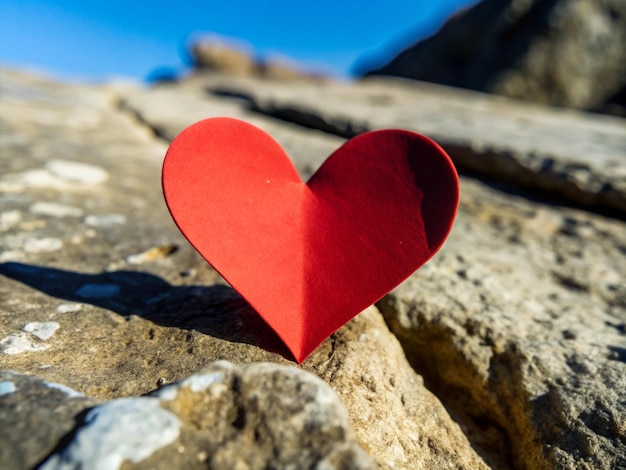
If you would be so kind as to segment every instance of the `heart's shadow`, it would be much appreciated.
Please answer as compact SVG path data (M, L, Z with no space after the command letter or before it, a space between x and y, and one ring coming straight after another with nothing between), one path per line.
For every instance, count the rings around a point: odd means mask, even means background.
M278 336L246 301L230 287L224 285L200 286L173 286L161 278L152 274L136 271L119 271L90 274L12 262L0 263L0 274L20 282L51 296L70 301L89 304L115 312L121 316L137 315L162 326L193 330L218 338L233 342L251 344L293 360L293 356Z

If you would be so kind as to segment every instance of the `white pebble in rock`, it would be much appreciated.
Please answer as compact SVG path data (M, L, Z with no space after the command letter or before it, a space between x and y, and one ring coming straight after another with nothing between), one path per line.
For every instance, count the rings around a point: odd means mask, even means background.
M79 217L83 215L83 211L79 208L50 202L37 202L30 207L30 212L35 214L53 217Z
M164 401L170 401L176 398L181 387L187 387L194 393L205 391L212 385L219 383L223 384L226 379L226 375L225 371L235 371L234 364L224 360L214 362L213 366L222 370L213 371L205 373L197 373L188 377L181 382L166 386L158 390L154 395Z
M62 180L61 182L47 171L40 169L33 169L17 174L6 175L4 181L0 181L0 191L11 192L21 192L27 189L31 189L35 187L63 187Z
M222 372L211 372L213 373L200 374L196 374L184 380L182 383L183 386L188 386L192 392L200 392L207 389L211 385L218 382L226 380Z
M108 174L103 168L88 164L63 160L51 160L45 166L49 172L64 179L80 183L89 184L95 184L103 182L108 179Z
M65 449L53 455L40 466L39 470L49 470L90 468L96 470L118 470L124 461L140 462L151 456L154 452L172 443L179 437L180 421L174 414L160 407L158 399L151 397L117 399L96 407L87 413L84 424L78 431Z
M63 244L60 239L52 238L41 238L39 239L28 239L24 244L24 251L31 253L44 253L56 251L62 248Z
M0 254L0 262L15 261L19 261L23 260L25 256L24 253L16 250L8 250L1 253Z
M16 391L16 387L14 383L10 381L2 381L4 382L0 382L0 396L7 395L12 393Z
M33 352L42 351L48 348L48 345L35 343L31 335L26 333L21 332L9 335L0 341L0 351L6 354L11 355L19 354L27 352Z
M126 223L126 217L120 214L106 214L104 215L90 215L85 218L85 223L90 226L97 227L104 227L117 225L121 225Z
M51 321L52 322L29 322L23 327L23 331L30 333L34 336L42 340L47 340L53 336L56 331L60 326L59 323Z
M71 313L79 311L82 309L82 304L79 304L76 303L72 304L62 304L58 306L56 310L57 312L62 314L67 313Z
M75 292L75 296L76 295L83 298L94 299L98 299L114 297L118 295L121 290L119 286L115 284L85 284Z
M56 389L66 394L69 398L73 398L84 397L85 395L65 385L51 382L44 382L44 385L49 388Z
M0 231L4 231L8 230L22 221L22 215L20 211L16 210L11 210L13 211L8 211L0 213Z

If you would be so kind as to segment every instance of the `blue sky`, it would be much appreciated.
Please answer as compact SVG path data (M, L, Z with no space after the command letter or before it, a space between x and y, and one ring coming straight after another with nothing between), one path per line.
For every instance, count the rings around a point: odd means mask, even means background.
M172 67L178 70L184 70L183 50L190 39L209 32L227 38L236 38L251 46L256 54L263 56L287 56L302 67L340 76L348 76L357 60L378 55L388 56L416 38L432 34L448 16L462 6L473 4L477 0L402 0L346 2L325 0L315 2L234 0L209 1L159 0L60 1L2 0L0 4L0 65L35 69L63 78L97 81L118 77L126 77L142 80L159 67Z

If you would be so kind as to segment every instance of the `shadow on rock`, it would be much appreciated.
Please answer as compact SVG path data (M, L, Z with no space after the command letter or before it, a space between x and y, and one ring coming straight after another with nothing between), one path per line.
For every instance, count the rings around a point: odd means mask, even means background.
M608 348L611 352L612 356L611 357L612 359L620 361L626 363L626 348L617 347L613 346L609 346Z
M113 311L124 316L135 315L140 316L162 326L193 330L229 341L250 344L279 354L293 361L293 356L276 334L247 302L230 287L223 285L201 286L173 286L158 276L136 271L120 271L89 274L12 262L0 263L0 274L23 283L48 295L66 300L88 304Z

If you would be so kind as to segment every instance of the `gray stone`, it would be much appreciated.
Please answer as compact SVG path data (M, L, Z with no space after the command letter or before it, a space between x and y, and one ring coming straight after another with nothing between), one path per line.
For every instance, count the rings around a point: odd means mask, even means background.
M264 130L277 140L286 151L303 178L308 179L327 157L343 143L343 139L318 131L279 121L247 109L246 102L233 97L208 95L206 91L193 85L194 81L187 85L177 86L163 85L153 89L135 90L122 93L121 108L136 115L142 123L154 130L155 134L169 141L173 140L186 127L198 121L213 117L226 116L244 120ZM206 79L198 79L203 84ZM218 76L213 80L221 80Z
M0 154L9 171L0 178L0 182L11 181L0 195L0 212L20 215L9 217L0 242L3 257L0 267L0 338L26 334L31 344L47 346L45 350L1 354L2 367L38 376L49 382L60 383L101 401L141 396L171 382L184 380L208 363L224 358L240 364L262 361L293 365L282 343L257 315L182 238L164 206L160 186L160 169L167 145L151 131L159 126L173 134L191 122L184 104L220 108L250 116L278 137L289 152L297 155L298 167L305 176L343 140L244 110L236 99L200 94L191 87L181 86L179 109L176 103L176 90L159 88L153 92L130 88L108 88L67 86L8 72L0 82L6 97L0 110L0 141L9 143ZM432 467L485 468L484 462L472 447L462 428L425 387L405 359L401 347L385 325L379 312L372 307L333 335L302 366L322 378L341 396L357 440L382 468ZM100 183L29 186L15 176L44 167L46 159L61 152L66 160L97 166L107 173L108 178ZM83 210L84 218L58 216L49 212L36 214L29 210L36 201L52 201ZM52 321L61 325L54 335L44 342L21 330L26 323ZM55 252L29 252L23 249L25 241L43 236L62 240L62 246ZM119 214L125 218L125 224L87 225L88 215ZM135 113L129 112L133 95L137 101L154 99L158 106ZM213 457L193 443L183 443L187 452L202 461ZM340 467L347 454L338 451L327 456L328 467ZM137 265L135 255L146 254ZM162 448L154 453L155 466ZM120 108L120 96L127 104Z
M624 440L626 373L625 351L626 293L622 280L626 271L626 228L623 223L562 207L559 211L498 193L480 183L465 180L462 186L462 206L453 233L438 257L378 303L392 331L398 336L413 366L454 414L465 416L461 421L474 430L469 436L480 436L477 445L496 451L508 464L522 468L610 469L625 466L626 448Z
M89 468L96 470L117 470L126 462L139 463L150 457L158 450L173 443L179 437L181 421L172 413L160 407L159 400L147 397L114 400L95 407L87 412L83 422L74 434L66 447L49 457L38 469L45 470L67 470Z
M272 80L319 80L323 79L322 75L307 72L303 70L287 58L272 56L260 58L255 57L255 52L252 47L239 41L225 40L209 36L196 38L192 43L189 52L194 68L193 74L200 75L217 73L232 76L255 77Z
M8 371L0 371L0 468L20 470L33 468L52 452L62 438L72 431L76 423L77 416L85 409L96 404L97 400L79 395L67 388L58 388L56 384L51 384L30 376Z
M370 130L388 128L402 128L429 135L447 151L460 171L533 192L538 195L600 211L626 216L626 126L623 119L565 110L557 110L468 91L398 79L371 79L358 84L347 83L297 84L287 87L241 79L228 81L213 78L194 83L221 95L247 96L251 108L278 118L346 137Z
M105 470L124 468L149 469L172 468L320 468L369 469L377 467L357 442L351 429L348 415L337 396L328 385L315 376L296 368L261 362L240 368L223 360L206 367L177 384L168 385L150 396L112 400L89 410L65 446L54 453L39 468L48 470L90 468Z
M608 112L626 116L624 93L626 88L626 4L621 0L512 0L508 1L484 0L473 7L452 17L438 33L407 48L383 66L367 73L404 77L499 94L519 99L553 105Z
M293 394L293 387L316 391L320 383L294 368L245 366L259 362L293 365L282 343L258 316L185 241L166 212L160 188L160 168L168 139L198 118L224 114L252 121L277 136L305 178L343 140L293 122L346 135L374 125L413 128L428 126L480 159L482 148L499 148L492 158L506 167L517 159L532 169L530 153L547 148L556 155L554 165L575 176L575 162L583 159L603 190L598 192L582 177L579 193L597 202L607 187L618 188L623 179L622 128L618 120L514 105L508 101L466 94L425 93L420 87L387 82L275 86L267 82L214 77L158 88L68 86L14 72L0 72L0 139L3 173L0 177L0 360L3 367L62 385L44 386L46 393L61 393L63 400L90 400L75 393L95 397L91 404L78 406L59 421L43 415L32 438L29 421L15 431L6 462L29 469L54 453L59 458L82 453L70 445L85 429L85 408L103 400L133 399L160 390L151 396L180 421L178 438L135 465L140 468L206 468L208 460L229 468L244 460L267 462L268 452L254 443L286 442L304 456L331 468L352 462L389 468L618 468L624 465L624 404L626 297L622 280L626 271L626 230L623 221L525 198L505 188L463 177L459 219L444 250L399 288L328 338L301 366L330 385L346 409L339 412L334 398L323 405L314 393ZM292 419L281 414L284 427L269 426L265 415L282 401L294 416L326 416L351 438L318 454L302 434L283 437ZM32 399L20 397L17 378L2 375L0 402L11 397L24 405L8 407L0 422L0 432L37 408L37 391ZM99 168L108 178L92 183L50 168L49 161L73 162ZM31 211L42 200L82 210L82 217L59 216L58 210ZM60 327L45 341L24 330L25 325L56 322ZM229 432L228 445L204 447L209 427ZM87 216L123 216L124 223L87 224ZM61 241L56 250L25 249L42 238ZM249 408L238 407L262 388L269 398ZM229 415L202 403L227 397ZM587 161L572 142L591 147L599 161ZM528 141L514 141L527 115ZM196 375L206 364L225 359L239 366L217 365ZM536 169L537 180L557 181L555 174ZM288 447L277 446L272 455L291 459ZM551 131L541 135L533 125L540 121ZM0 455L4 456L5 439L0 439Z
M259 468L344 468L355 469L376 468L375 464L358 444L351 429L349 417L339 398L325 382L307 372L291 367L267 363L258 363L240 367L222 361L203 369L180 383L157 391L163 405L183 420L180 442L187 447L201 451L186 452L177 468ZM152 468L157 462L145 461L145 468Z

